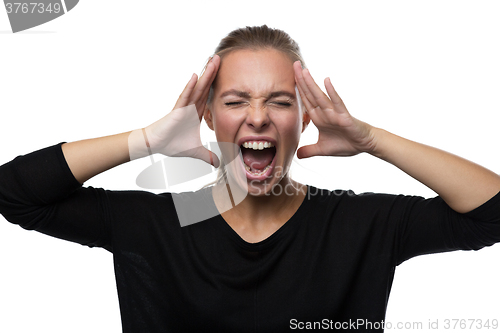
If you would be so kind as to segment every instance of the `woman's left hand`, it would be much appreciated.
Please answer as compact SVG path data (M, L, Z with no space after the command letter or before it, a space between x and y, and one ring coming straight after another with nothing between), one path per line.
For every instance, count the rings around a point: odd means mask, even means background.
M300 61L294 62L295 79L300 95L306 108L306 111L319 131L319 138L316 144L304 146L298 149L297 154L297 158L305 158L315 156L352 156L364 152L372 152L375 145L375 141L373 127L351 116L344 104L331 83L329 78L325 78L325 86L328 93L329 97L325 94L315 82L308 70L301 67Z

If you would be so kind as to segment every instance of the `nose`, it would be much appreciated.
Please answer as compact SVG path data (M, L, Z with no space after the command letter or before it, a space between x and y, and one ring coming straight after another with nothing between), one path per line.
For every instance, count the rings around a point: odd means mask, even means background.
M254 128L257 129L265 128L270 122L268 111L267 107L264 105L259 105L255 106L251 106L248 110L246 121L249 126Z

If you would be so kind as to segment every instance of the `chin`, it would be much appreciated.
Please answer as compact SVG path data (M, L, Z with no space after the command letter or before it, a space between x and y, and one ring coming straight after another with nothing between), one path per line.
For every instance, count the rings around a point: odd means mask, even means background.
M264 181L258 181L252 180L254 181L247 180L248 187L248 194L256 197L261 196L278 196L283 194L286 186L286 176L280 173L271 175L275 177L270 177Z
M272 195L273 186L270 184L266 184L258 183L254 181L250 181L252 182L248 182L248 195L255 197L259 197L268 196Z

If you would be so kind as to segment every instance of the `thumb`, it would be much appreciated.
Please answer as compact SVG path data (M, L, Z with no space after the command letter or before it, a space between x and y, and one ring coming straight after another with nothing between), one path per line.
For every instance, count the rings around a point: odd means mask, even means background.
M312 144L314 145L307 145L302 147L297 150L297 156L299 159L312 157L315 156L320 156L322 155L318 145L316 144Z

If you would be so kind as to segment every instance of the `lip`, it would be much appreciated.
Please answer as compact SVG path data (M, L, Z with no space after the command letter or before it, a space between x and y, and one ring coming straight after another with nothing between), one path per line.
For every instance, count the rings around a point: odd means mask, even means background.
M271 142L276 148L277 143L276 139L266 136L247 136L240 138L238 141L238 146L241 146L244 142L249 141L266 141Z

